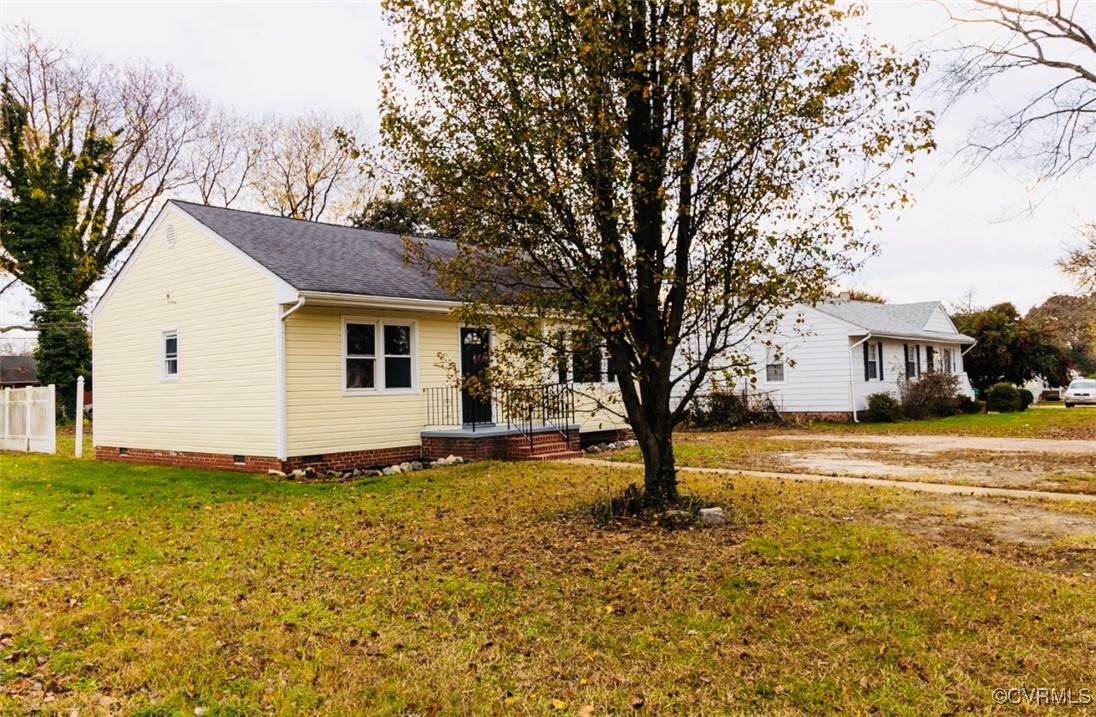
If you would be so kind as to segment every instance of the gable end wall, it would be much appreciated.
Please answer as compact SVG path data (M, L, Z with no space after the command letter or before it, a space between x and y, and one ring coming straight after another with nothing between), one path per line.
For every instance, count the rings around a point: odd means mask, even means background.
M192 220L171 205L138 247L124 273L97 310L94 322L94 443L98 446L265 456L277 455L275 328L275 285L195 226ZM161 333L166 327L179 330L179 376L175 381L161 378ZM177 238L173 247L166 245L167 227L174 226Z

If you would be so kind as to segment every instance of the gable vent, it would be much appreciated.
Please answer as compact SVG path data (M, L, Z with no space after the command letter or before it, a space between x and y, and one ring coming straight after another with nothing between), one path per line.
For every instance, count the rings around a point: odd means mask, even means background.
M176 229L174 225L168 225L166 228L166 242L169 247L173 247L176 243L177 238Z

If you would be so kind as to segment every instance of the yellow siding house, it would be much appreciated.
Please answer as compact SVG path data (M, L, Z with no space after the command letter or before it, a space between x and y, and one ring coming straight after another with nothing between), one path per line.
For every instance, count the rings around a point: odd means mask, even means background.
M545 383L517 402L512 395L486 400L460 391L446 373L446 356L466 375L489 362L494 337L491 329L462 326L451 314L457 304L437 287L434 278L404 262L404 244L398 235L173 201L165 206L93 311L94 442L98 458L243 470L313 468L343 470L458 454L470 458L538 458L576 455L581 441L606 440L628 430L618 417L588 409L581 394L616 390L607 369L582 376L545 370ZM442 258L455 254L452 242L425 238L428 252ZM582 391L573 391L577 379L585 380ZM590 373L589 356L581 366Z

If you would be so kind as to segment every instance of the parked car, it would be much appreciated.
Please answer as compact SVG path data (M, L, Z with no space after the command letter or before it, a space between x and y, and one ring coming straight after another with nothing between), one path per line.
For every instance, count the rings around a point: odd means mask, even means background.
M1091 405L1096 405L1096 379L1075 379L1069 385L1063 395L1064 404L1066 408L1084 404Z

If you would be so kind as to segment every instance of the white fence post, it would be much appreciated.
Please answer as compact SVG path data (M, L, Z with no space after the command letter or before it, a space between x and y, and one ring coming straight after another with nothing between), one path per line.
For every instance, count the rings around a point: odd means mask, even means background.
M82 457L83 441L84 395L84 378L82 375L77 378L76 397L76 408L75 419L76 423L75 442L75 457L79 458Z
M14 450L15 448L11 442L11 437L12 431L9 422L9 408L11 401L11 391L10 387L6 387L0 395L0 449L7 450Z

